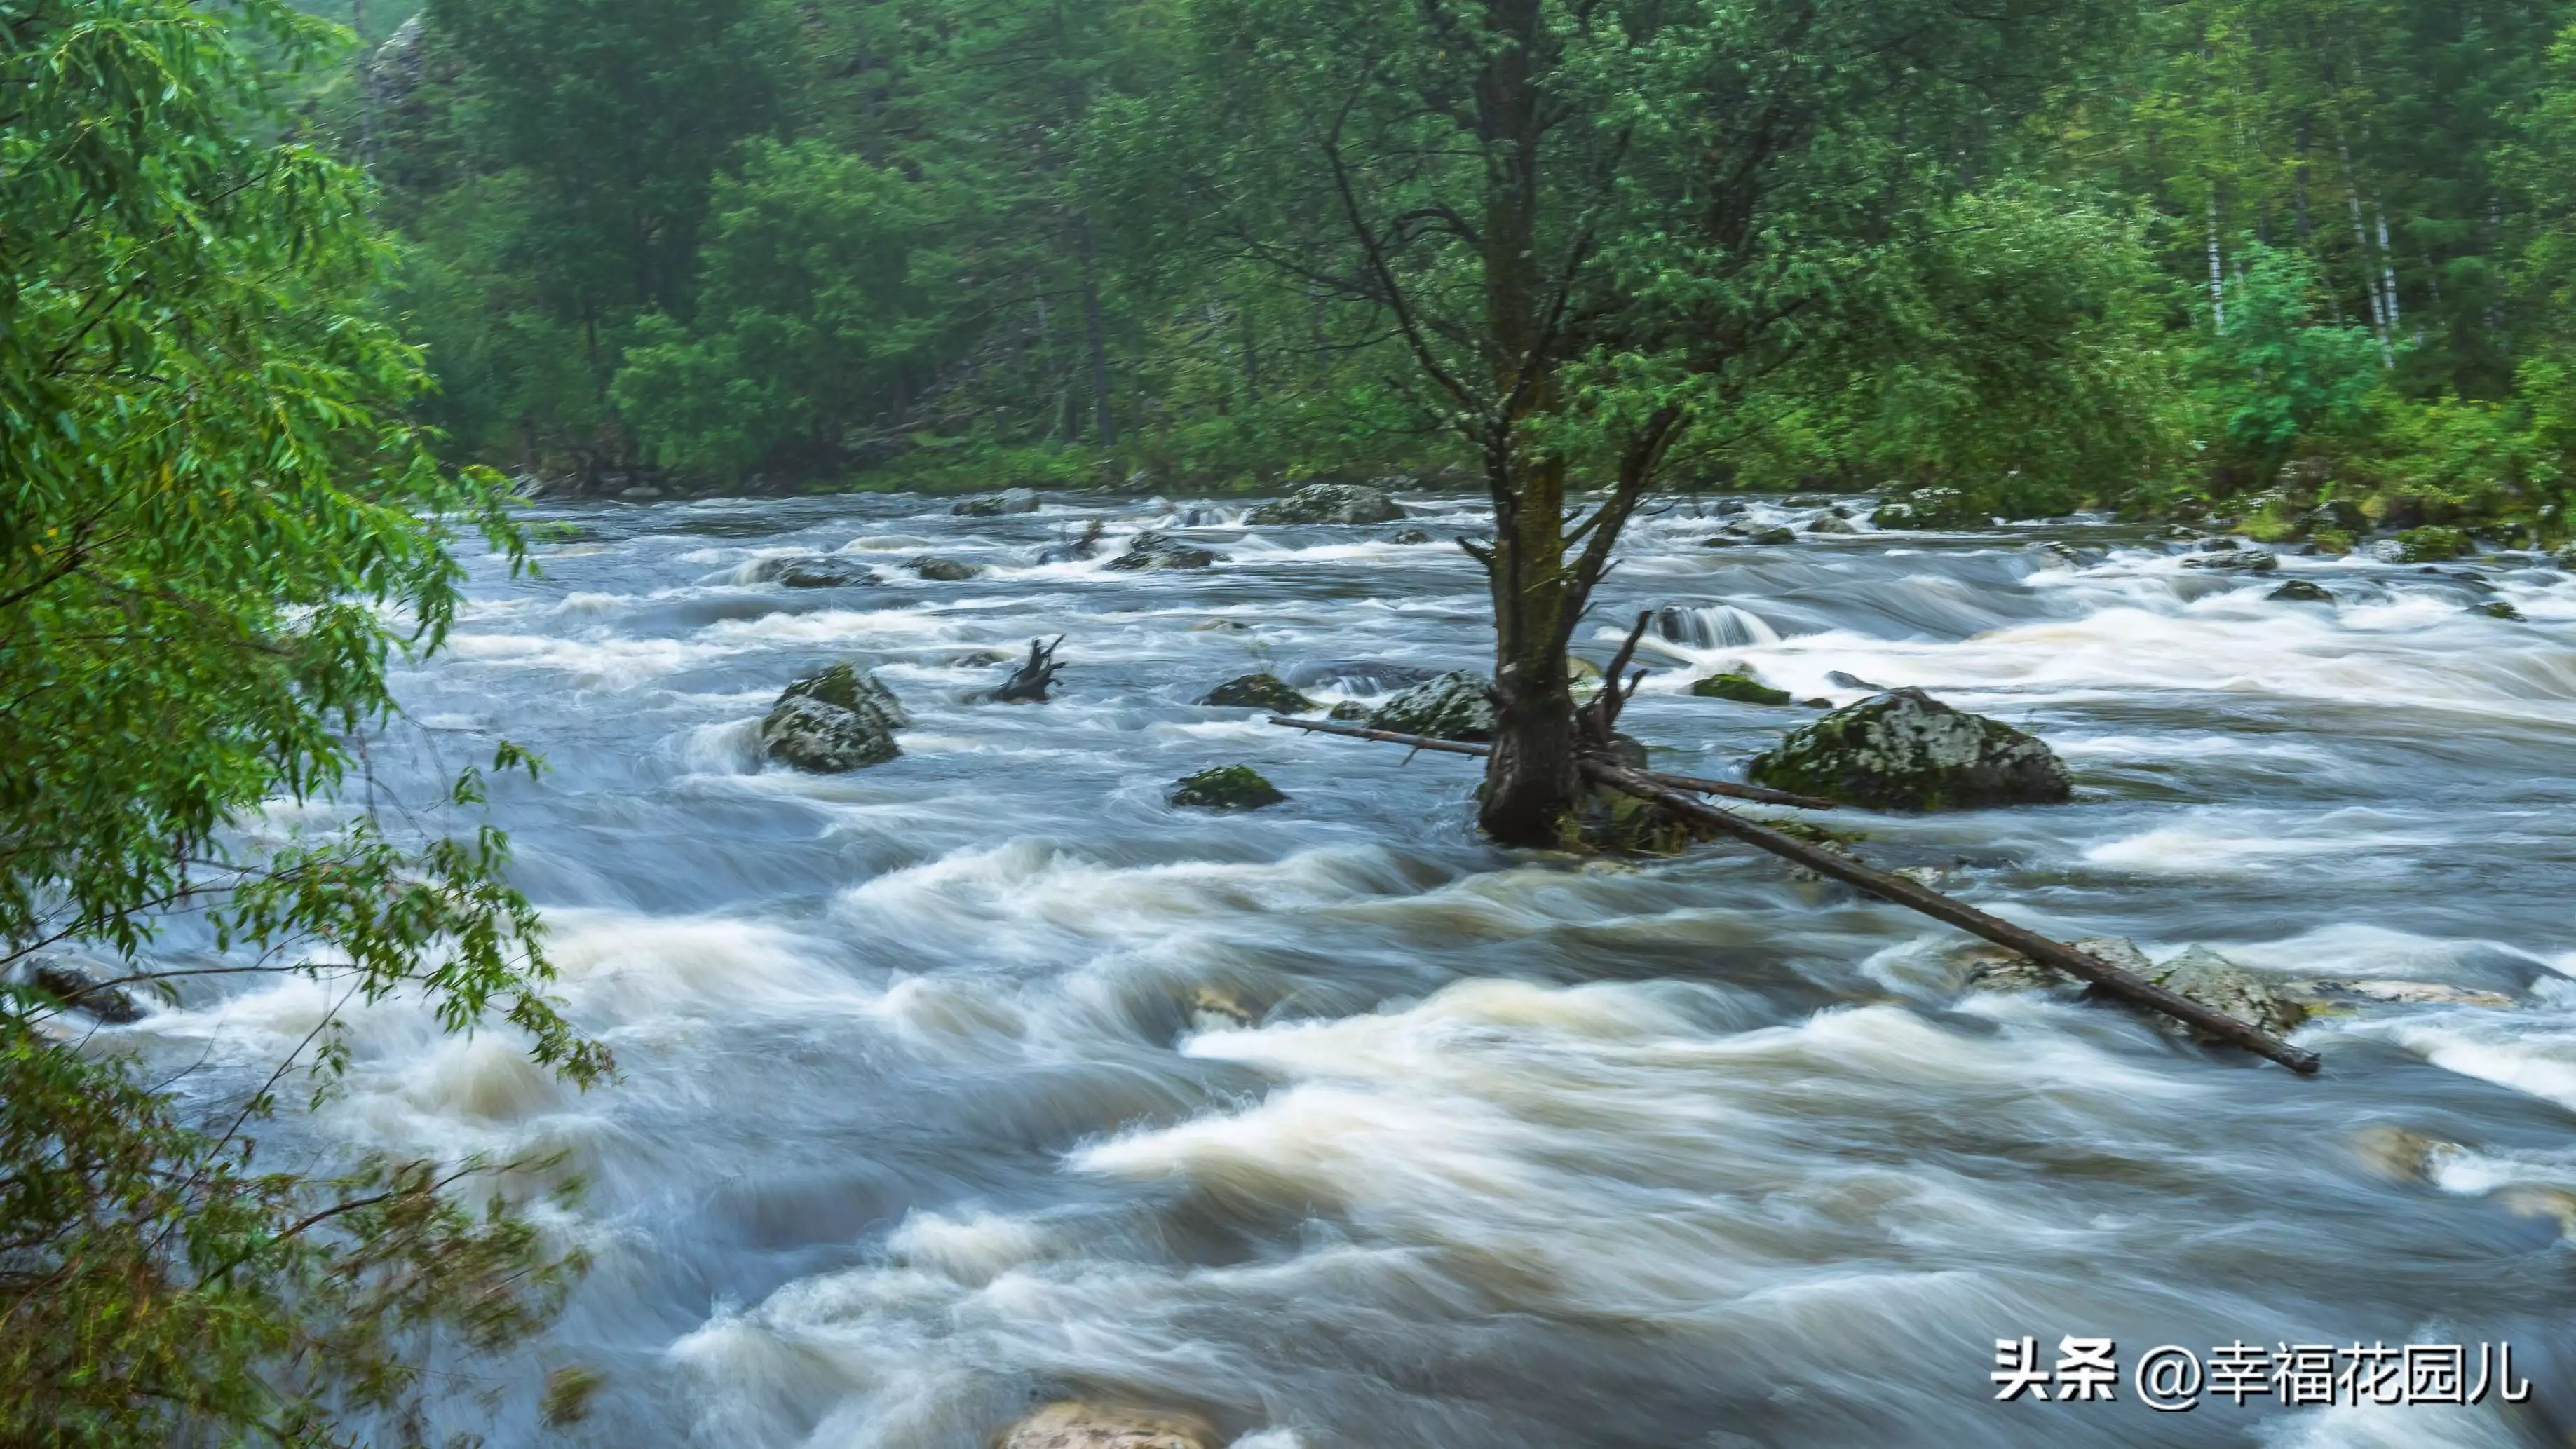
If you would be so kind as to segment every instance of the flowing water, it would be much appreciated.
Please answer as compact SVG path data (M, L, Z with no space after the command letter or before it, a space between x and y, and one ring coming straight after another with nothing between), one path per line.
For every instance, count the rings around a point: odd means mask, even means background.
M551 773L495 789L525 889L546 908L569 1011L616 1051L620 1080L576 1094L525 1065L504 1035L452 1040L399 1002L357 1016L350 1091L303 1125L317 1149L569 1157L587 1192L549 1220L596 1261L562 1321L515 1361L454 1380L446 1408L506 1445L546 1441L525 1383L575 1363L607 1378L576 1444L972 1449L1040 1400L1088 1393L1195 1409L1245 1449L1561 1449L1565 1446L2493 1445L2568 1442L2576 1101L2576 580L2511 560L2424 568L2294 557L2269 579L2192 571L2140 532L2069 523L1969 535L1821 535L1785 547L1703 549L1721 519L1685 505L1640 522L1579 651L1605 660L1633 609L1670 608L1627 723L1664 770L1718 776L1812 711L1689 698L1689 679L1738 662L1808 700L1912 684L2042 734L2075 772L2074 805L1908 818L1842 815L1875 863L1942 867L1949 890L2059 937L2127 935L2159 958L2198 943L2281 974L2435 982L2510 995L2513 1005L2389 1005L2308 1026L2322 1079L2179 1043L2122 1011L2046 995L1962 994L1950 931L1730 845L1622 864L1499 852L1471 831L1475 762L1283 730L1193 701L1229 676L1269 669L1331 701L1490 658L1481 578L1447 539L1483 518L1467 501L1413 500L1438 546L1386 543L1395 528L1240 528L1236 504L1186 507L1177 534L1232 555L1209 572L1131 574L1032 559L1095 511L1111 520L1103 561L1159 510L1134 502L963 520L932 499L861 498L579 506L532 581L484 560L449 653L399 681L412 721L375 750L387 796L418 798L504 735L544 754ZM2286 1409L2270 1398L2151 1413L2122 1378L2115 1403L1993 1402L1997 1338L2113 1337L2123 1366L2152 1344L2511 1342L2527 1404ZM833 778L760 767L754 727L786 680L843 656L869 661L915 715L897 762ZM136 1033L247 1071L311 1029L329 994L297 982L161 1013ZM1256 815L1173 811L1161 796L1176 777L1252 763L1292 798ZM973 703L1033 637L1065 635L1053 703ZM754 581L764 559L817 552L879 566L878 586L799 590ZM992 566L967 583L922 583L899 566L925 552ZM2326 583L2335 605L2268 601L2285 577Z

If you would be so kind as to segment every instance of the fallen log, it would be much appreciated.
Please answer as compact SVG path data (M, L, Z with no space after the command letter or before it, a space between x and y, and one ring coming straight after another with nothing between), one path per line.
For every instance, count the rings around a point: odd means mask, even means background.
M1641 777L1677 790L1804 809L1829 810L1837 808L1833 801L1760 787L1694 777L1640 771ZM1275 715L1270 717L1271 724L1361 739L1405 745L1414 749L1481 757L1491 755L1491 745L1458 741Z
M1586 759L1581 767L1592 781L1655 804L1810 869L1959 928L2087 982L2103 992L2179 1020L2208 1035L2245 1048L2301 1074L2315 1074L2321 1066L2318 1056L2153 982L1899 876L1886 873L1694 799L1642 773L1595 759Z
M1776 791L1637 771L1589 757L1581 767L1593 782L1650 802L1758 848L1978 936L2089 983L2105 993L2183 1022L2211 1036L2237 1045L2306 1076L2321 1068L2320 1057L2162 986L1921 885L1803 841L1736 814L1709 806L1685 793L1709 786L1725 786L1707 793L1826 808L1831 805ZM1273 724L1460 755L1487 756L1491 746L1273 716Z

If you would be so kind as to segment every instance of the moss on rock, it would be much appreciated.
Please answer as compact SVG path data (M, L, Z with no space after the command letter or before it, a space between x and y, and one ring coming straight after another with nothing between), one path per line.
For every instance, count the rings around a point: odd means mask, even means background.
M1221 810L1253 810L1284 802L1289 798L1255 770L1240 764L1209 769L1175 782L1166 799L1172 806Z
M901 754L893 736L911 721L893 693L854 663L844 662L789 684L762 723L758 734L765 754L797 769L817 773L838 773L886 762Z
M1370 727L1393 732L1470 742L1491 740L1496 728L1496 717L1490 696L1490 683L1483 676L1467 671L1455 671L1424 682L1393 697L1373 711L1368 720Z
M2063 765L2044 742L2002 723L1954 709L1911 687L1880 695L1834 712L1790 733L1778 746L1751 761L1746 772L1755 783L1870 808L1921 811L2066 801L2072 787Z
M1200 701L1202 705L1260 709L1290 714L1316 709L1318 704L1273 675L1265 672L1241 676L1219 685Z
M1791 693L1765 685L1748 675L1737 673L1723 673L1692 682L1689 692L1694 697L1719 699L1759 705L1786 705L1792 702Z

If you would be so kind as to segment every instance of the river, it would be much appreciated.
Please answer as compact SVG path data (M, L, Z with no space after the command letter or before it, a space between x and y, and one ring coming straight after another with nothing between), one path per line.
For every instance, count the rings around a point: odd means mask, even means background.
M1634 863L1509 854L1473 834L1475 762L1284 730L1194 701L1227 677L1268 669L1333 700L1388 682L1351 664L1489 668L1482 576L1448 539L1485 519L1467 500L1409 499L1434 545L1388 543L1395 526L1241 528L1241 502L1185 504L1175 535L1231 555L1206 572L1115 573L1101 563L1168 504L1074 501L1007 517L955 518L943 499L858 497L549 506L538 578L480 559L450 649L397 681L410 718L374 749L380 787L421 797L504 735L544 755L550 772L493 791L578 1023L615 1049L619 1080L575 1093L525 1065L504 1033L449 1039L400 1001L355 1016L348 1092L283 1129L338 1150L566 1157L587 1189L547 1221L595 1262L560 1322L516 1358L447 1381L440 1414L498 1443L975 1449L1035 1403L1075 1393L1136 1398L1208 1414L1243 1449L1747 1449L1751 1446L2563 1445L2576 1418L2569 1227L2576 1222L2576 581L2531 559L2420 566L2291 556L2269 577L2194 571L2149 531L2078 519L1952 535L1863 532L1710 550L1720 517L1688 502L1641 519L1577 651L1606 660L1633 609L1675 608L1626 723L1665 771L1720 776L1813 711L1690 698L1687 680L1737 661L1806 700L1912 684L2045 737L2074 771L2073 805L1905 818L1843 814L1873 863L1941 868L1947 890L2058 937L2129 936L2159 959L2196 944L2284 975L2407 979L2506 994L2512 1005L2385 1005L2309 1025L2321 1078L2177 1042L2122 1010L2049 995L1962 994L1951 931L1732 845ZM2123 1377L2112 1403L1995 1402L1996 1339L2113 1338L2123 1368L2150 1345L2442 1343L2510 1343L2524 1404L2286 1407L2278 1395L2152 1412ZM914 714L898 761L839 777L760 768L755 723L788 679L844 656L868 662ZM160 1014L138 1031L248 1067L311 1028L324 988L293 982ZM1161 797L1178 776L1243 761L1291 798L1250 815L1171 810ZM567 1364L605 1375L589 1420L558 1441L538 1429L530 1382ZM972 703L1035 638L1064 636L1054 702ZM880 585L802 590L753 581L762 559L818 552L877 566ZM1094 513L1109 521L1098 560L1032 563ZM923 553L989 566L967 582L922 582L900 567ZM2325 584L2334 604L2268 600L2287 577Z

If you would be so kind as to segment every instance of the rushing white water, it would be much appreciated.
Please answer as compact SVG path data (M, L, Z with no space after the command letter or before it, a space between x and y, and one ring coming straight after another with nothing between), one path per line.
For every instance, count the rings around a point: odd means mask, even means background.
M2058 936L2129 935L2158 956L2198 943L2278 973L2445 983L2510 996L2513 1006L2390 1005L2309 1026L2323 1079L2182 1045L2119 1011L2046 996L1961 995L1944 929L1724 846L1657 863L1588 862L1496 852L1472 834L1473 763L1286 731L1192 702L1223 678L1266 668L1333 700L1487 657L1482 581L1456 548L1385 543L1393 528L1241 528L1236 506L1198 505L1181 533L1233 556L1207 573L1126 574L1034 557L1094 511L1118 540L1159 517L1150 504L959 520L933 500L883 498L581 507L535 581L485 563L448 654L400 681L413 720L375 752L386 789L422 793L505 735L546 755L551 774L495 788L578 1022L615 1048L622 1078L579 1094L528 1066L503 1035L456 1040L400 1001L355 1015L351 1090L289 1130L323 1149L567 1157L588 1189L548 1222L597 1261L562 1321L518 1361L457 1381L443 1414L514 1446L540 1440L529 1384L570 1363L608 1376L585 1436L598 1444L971 1449L1043 1397L1102 1392L1205 1413L1242 1449L2068 1445L2472 1446L2567 1442L2576 1103L2576 580L2542 567L2286 560L2337 604L2271 602L2272 579L2192 572L2140 534L2091 525L1949 537L1864 533L1711 551L1717 520L1686 507L1643 520L1583 650L1601 659L1635 608L1670 608L1628 723L1665 769L1721 775L1809 711L1689 698L1690 678L1740 665L1808 700L1912 684L2043 734L2075 770L2079 800L2064 808L1844 820L1875 862L1948 868L1951 890ZM1996 1338L2154 1343L2511 1341L2532 1402L2461 1409L2240 1407L1993 1403ZM752 725L788 678L840 656L868 661L916 715L899 761L839 778L760 768ZM333 1004L324 987L298 981L162 1012L128 1034L247 1073L295 1045ZM1252 816L1173 812L1161 791L1184 773L1248 761L1293 798ZM1064 634L1068 668L1052 704L971 703L1031 637ZM880 567L880 585L797 591L757 581L762 560L818 552ZM964 583L921 583L899 565L926 550L989 567ZM2414 1172L2377 1147L2396 1127L2437 1141ZM1417 521L1455 534L1478 509L1424 498ZM2039 537L2095 546L2072 562L2024 546ZM2468 612L2507 599L2529 623Z

